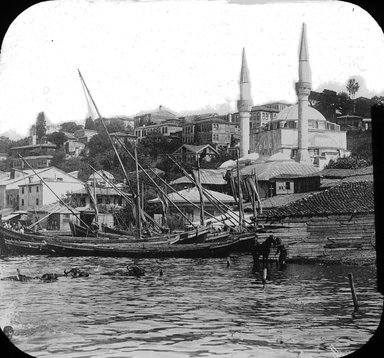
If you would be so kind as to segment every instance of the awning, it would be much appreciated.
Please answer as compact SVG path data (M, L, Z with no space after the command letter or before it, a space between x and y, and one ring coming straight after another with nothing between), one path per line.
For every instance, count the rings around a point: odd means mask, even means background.
M2 221L8 221L16 217L21 215L19 214L13 214L15 213L11 214L7 216L1 218Z

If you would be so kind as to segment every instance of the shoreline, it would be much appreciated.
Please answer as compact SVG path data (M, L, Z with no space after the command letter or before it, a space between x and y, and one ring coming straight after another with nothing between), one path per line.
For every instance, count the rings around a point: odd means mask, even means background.
M349 251L341 251L314 258L298 258L287 259L287 263L308 264L316 264L337 265L360 266L376 266L376 250L351 250Z

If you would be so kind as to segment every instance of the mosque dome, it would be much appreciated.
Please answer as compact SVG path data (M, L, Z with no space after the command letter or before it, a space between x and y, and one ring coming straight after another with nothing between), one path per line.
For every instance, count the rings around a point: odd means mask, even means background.
M294 120L298 120L298 104L296 104L286 108L277 114L276 118L272 121L281 121ZM308 120L321 121L326 121L326 118L317 110L312 107L308 106L307 110Z

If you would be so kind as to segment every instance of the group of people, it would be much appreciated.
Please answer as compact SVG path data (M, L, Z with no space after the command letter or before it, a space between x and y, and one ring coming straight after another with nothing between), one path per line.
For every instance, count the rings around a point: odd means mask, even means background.
M19 232L24 233L24 227L22 223L20 221L16 222L10 222L6 221L1 225L5 228L9 230L11 230Z
M255 264L259 262L259 257L262 256L264 264L266 264L272 247L276 248L275 256L279 254L278 261L281 264L285 264L287 257L287 250L285 246L279 237L275 238L274 235L270 235L264 242L260 243L258 239L257 235L255 235L254 247L252 252Z

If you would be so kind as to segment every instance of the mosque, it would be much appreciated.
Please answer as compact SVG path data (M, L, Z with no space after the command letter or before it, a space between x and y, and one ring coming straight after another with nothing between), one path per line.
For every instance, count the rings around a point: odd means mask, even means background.
M300 46L299 59L299 79L295 87L298 99L297 103L282 110L266 127L249 129L249 115L251 103L249 74L245 57L245 51L243 50L242 66L240 77L240 99L238 103L240 122L240 156L244 156L250 153L258 153L260 157L271 156L279 152L285 157L301 164L311 165L321 170L331 159L335 160L340 157L348 156L350 152L346 150L346 132L340 130L340 126L327 120L320 112L309 106L308 97L311 90L311 71L309 61L305 24L303 24Z

